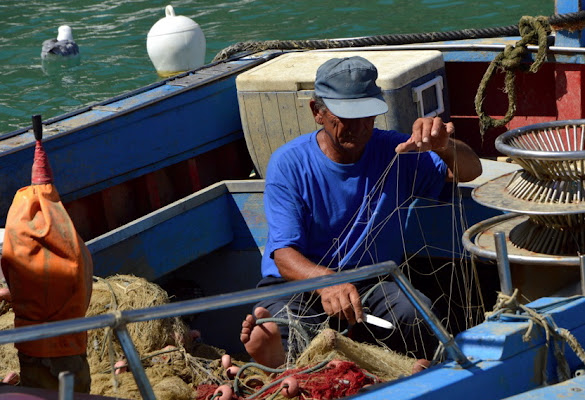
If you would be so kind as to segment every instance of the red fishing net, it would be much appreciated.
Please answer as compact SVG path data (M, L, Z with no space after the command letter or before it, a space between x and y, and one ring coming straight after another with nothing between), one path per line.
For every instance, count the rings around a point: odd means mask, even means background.
M322 400L337 399L356 394L364 386L380 382L378 378L368 373L357 366L354 362L338 360L334 360L321 369L315 371L307 372L307 368L290 369L275 377L272 382L280 381L284 378L292 377L298 382L299 392L295 398L324 399ZM280 383L266 389L257 395L252 394L241 397L232 396L233 399L244 399L251 396L255 399L266 399L274 395L274 393L282 389L282 384ZM197 388L197 400L208 400L212 398L215 390L219 385L199 385Z

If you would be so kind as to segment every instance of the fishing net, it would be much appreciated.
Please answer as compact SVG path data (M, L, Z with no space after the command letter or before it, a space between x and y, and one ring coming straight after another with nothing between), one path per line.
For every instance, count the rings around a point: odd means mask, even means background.
M106 278L95 278L90 305L87 312L87 316L92 316L110 312L137 309L158 306L169 302L168 294L160 287L142 278L128 275L117 275ZM163 348L168 345L175 345L182 344L187 337L188 328L177 318L169 318L128 324L127 328L139 354L146 354ZM110 355L117 361L124 356L123 351L110 328L89 331L88 344L88 358L93 371L98 372L109 371L111 362Z
M238 396L260 398L291 398L289 394L280 392L283 384L287 384L287 380L293 378L298 391L292 398L333 399L340 398L354 394L367 385L395 380L400 377L412 374L417 360L402 355L379 346L356 342L332 329L323 329L309 344L292 367L274 371L255 363L249 363L241 366L240 372L232 382L227 382ZM206 399L218 389L218 385L200 385L197 389L197 399Z
M315 338L298 359L295 367L276 377L266 373L262 368L252 367L234 381L229 377L220 359L225 352L219 349L181 339L188 336L186 326L178 319L169 319L128 325L129 332L136 345L155 395L160 399L207 398L222 384L239 385L250 393L259 392L258 398L274 394L278 389L278 383L285 377L294 375L305 392L316 398L337 398L352 394L367 384L395 379L399 376L409 375L415 360L376 346L357 343L330 329L325 330ZM140 278L125 276L116 276L97 280L94 286L94 294L88 315L116 309L140 308L162 304L169 301L167 293L158 286ZM87 351L93 371L101 371L92 375L92 393L133 399L141 397L131 373L112 374L112 360L103 351L99 353L95 349ZM90 342L98 349L113 346L116 360L123 356L121 348L103 329L90 332ZM334 377L343 383L332 389L329 384ZM249 365L239 360L233 360L232 364L240 368ZM342 364L328 365L332 359L343 360Z
M193 390L193 385L205 382L220 382L222 378L219 369L219 361L211 362L220 358L226 352L203 344L192 342L188 328L178 317L127 324L127 328L135 346L157 398L181 399L189 397ZM161 287L142 278L126 275L117 275L105 279L97 278L94 284L92 299L88 312L89 316L120 310L138 309L157 306L169 303L169 296ZM142 398L131 373L113 373L115 363L122 360L121 364L125 366L123 350L109 328L89 331L88 357L92 372L92 393L110 396L114 395L126 398Z
M17 356L17 351L14 344L7 344L3 345L0 345L0 381L9 373L13 371L19 371L19 362ZM14 328L14 314L11 310L9 303L3 300L0 303L0 330L5 330ZM4 285L0 285L2 287L6 287L5 283Z
M221 365L219 360L225 351L200 343L192 343L187 326L178 318L169 318L128 324L127 328L158 399L172 399L191 398L194 386L205 382L220 383L224 379ZM141 399L140 394L131 373L114 373L116 362L124 359L124 354L119 343L109 328L89 331L87 353L92 375L91 394ZM92 316L110 312L150 307L169 303L169 295L157 285L138 277L127 275L116 275L105 279L99 278L94 279L92 299L86 316ZM16 349L13 344L0 346L0 378L12 372L19 372L19 365ZM14 313L8 305L1 302L0 330L14 329Z
M416 360L378 346L356 342L331 329L325 329L316 336L305 350L298 358L294 367L283 370L279 373L267 373L268 369L260 365L252 363L241 366L240 372L233 381L223 382L239 398L253 397L257 399L277 399L290 398L290 393L281 393L282 387L294 382L297 388L292 398L337 399L355 394L364 387L372 384L389 381L412 374ZM225 386L203 384L196 387L197 399L209 399L218 390L225 390Z
M381 381L390 381L402 376L410 375L416 360L401 354L379 346L356 342L331 329L326 329L313 339L311 343L308 347L299 357L296 363L297 367L306 367L317 364L326 360L336 359L341 360L352 361L359 367L378 377Z

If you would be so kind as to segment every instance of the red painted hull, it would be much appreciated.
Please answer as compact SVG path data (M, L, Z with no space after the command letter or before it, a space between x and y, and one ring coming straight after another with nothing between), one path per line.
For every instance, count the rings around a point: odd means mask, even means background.
M123 225L199 190L221 180L248 178L253 168L244 140L241 139L184 161L144 175L70 202L64 204L82 238L89 240Z

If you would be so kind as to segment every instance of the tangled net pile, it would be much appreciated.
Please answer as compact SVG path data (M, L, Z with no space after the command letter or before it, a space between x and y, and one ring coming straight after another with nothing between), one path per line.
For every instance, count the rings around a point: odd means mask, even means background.
M179 317L127 324L128 331L140 356L146 373L157 399L212 399L216 392L227 385L234 390L233 398L286 398L281 392L282 381L293 376L300 388L294 398L334 399L354 394L366 385L392 380L411 373L415 360L373 345L359 344L330 329L322 331L296 361L295 367L270 374L260 365L239 360L229 362L240 370L236 376L230 376L222 358L226 356L225 351L193 341L188 328ZM110 328L89 331L87 352L92 376L91 394L139 400L141 396L132 374L124 371L124 352ZM92 297L87 317L111 312L158 306L169 302L169 296L162 288L141 278L128 275L117 275L104 279L95 277ZM0 376L5 376L10 372L20 370L15 347L11 344L0 346ZM8 304L1 302L0 307L0 330L13 328L14 315Z

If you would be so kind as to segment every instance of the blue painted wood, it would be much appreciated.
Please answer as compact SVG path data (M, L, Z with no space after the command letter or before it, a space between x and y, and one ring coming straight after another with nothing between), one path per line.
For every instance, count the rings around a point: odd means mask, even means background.
M166 82L137 93L116 98L85 110L52 120L45 132L45 145L55 173L55 182L64 202L68 202L88 195L144 174L178 162L236 140L243 140L233 74L216 81L212 75L198 72L172 81ZM33 135L24 130L15 136L3 135L0 141L0 224L4 223L7 210L17 189L29 184L33 150ZM490 62L500 50L483 50L471 51L445 50L444 55L446 62ZM517 38L500 38L465 41L476 45L514 42ZM570 55L567 62L585 63L582 55ZM244 65L252 65L255 61L234 61L235 69ZM463 44L455 40L446 44ZM557 61L566 56L557 55ZM192 87L204 82L203 86Z
M94 260L94 274L100 276L108 276L114 274L132 274L154 280L223 247L226 251L241 253L245 251L250 252L255 260L256 265L251 266L255 272L246 272L252 279L246 282L246 287L233 287L232 291L253 287L259 277L260 266L258 253L262 253L267 237L267 224L264 214L262 197L264 182L260 180L244 180L219 182L86 243ZM221 277L224 269L220 269L212 276L216 278ZM216 286L212 284L206 287Z
M373 387L354 397L361 400L388 399L410 399L451 400L472 398L476 400L505 398L537 388L546 383L551 384L556 382L556 362L549 348L547 358L544 354L547 350L542 341L544 334L540 331L537 339L524 346L521 350L509 355L504 361L495 360L487 361L479 356L472 359L473 367L465 369L452 362L440 364L420 373L392 382ZM505 320L488 324L482 324L470 330L482 331L477 335L459 335L456 340L467 357L471 355L466 351L484 345L496 347L500 345L505 346L512 342L520 343L525 329L508 328L510 322ZM568 328L578 325L572 332L581 343L585 338L585 330L582 322L576 321L569 325L562 325L573 317L585 313L585 300L581 297L568 302L564 299L544 299L549 306L560 300L562 305L550 309L549 313L559 327ZM573 372L581 363L574 358L568 357L570 367ZM549 382L543 382L542 366L546 366ZM504 350L494 352L504 354ZM508 336L504 341L501 336Z
M547 400L556 399L581 400L585 398L585 375L582 375L551 386L548 386L536 389L514 396L508 398L507 400Z
M533 382L535 373L534 369L527 367L533 365L536 357L536 352L522 354L514 359L506 362L481 362L468 369L463 369L455 363L447 363L412 376L368 390L354 397L357 399L364 400L409 400L413 399L422 400L488 400L501 399L537 387Z
M493 361L508 359L535 346L541 346L546 342L542 332L535 335L528 341L524 341L523 336L529 327L528 321L524 318L503 317L498 320L489 321L467 330L458 335L456 340L466 355L471 356L477 359ZM558 325L574 332L582 332L584 323L581 315L577 314L585 307L585 299L581 298L572 301L556 298L544 298L537 302L531 303L530 307L542 313L547 312Z
M169 165L182 161L230 142L243 139L235 86L235 74L193 88L191 75L184 78L186 87L178 85L176 81L153 89L58 121L46 127L44 143L55 177L55 183L64 201L70 201ZM34 140L31 133L24 133L1 141L2 145L9 149L0 154L0 225L4 224L7 211L17 190L30 184L30 172L33 158Z
M235 207L231 207L232 213L231 217L234 233L234 241L230 243L230 247L235 250L240 250L256 248L263 252L265 247L268 235L268 228L263 206L263 192L258 193L232 193L231 197Z
M573 32L567 31L557 31L555 39L555 46L572 47L585 47L585 31L581 30L578 30ZM577 12L585 9L585 0L556 0L556 13L561 14Z
M196 193L124 226L86 243L94 260L94 274L98 276L108 276L114 274L133 274L152 280L160 277L231 242L233 237L228 198L229 196L222 183Z

